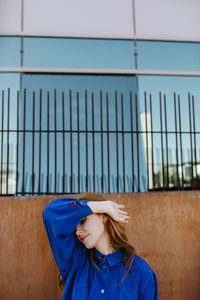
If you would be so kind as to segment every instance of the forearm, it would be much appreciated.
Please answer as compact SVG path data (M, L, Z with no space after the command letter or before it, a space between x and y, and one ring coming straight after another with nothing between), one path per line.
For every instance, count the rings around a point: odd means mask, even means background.
M84 217L92 213L91 209L86 205L86 201L82 201L72 198L62 198L53 201L46 206L43 211L43 216L45 223L49 224L52 229L53 226L53 231L54 235L66 235L64 236L71 234L82 219Z
M93 213L108 213L108 210L109 200L107 201L90 201L86 204L89 206Z

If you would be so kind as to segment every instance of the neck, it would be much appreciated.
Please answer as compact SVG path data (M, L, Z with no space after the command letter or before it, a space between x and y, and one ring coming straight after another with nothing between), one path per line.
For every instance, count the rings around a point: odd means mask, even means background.
M104 234L100 239L96 245L95 248L99 251L104 255L107 255L114 252L115 250L112 246L110 242L109 238L107 234Z

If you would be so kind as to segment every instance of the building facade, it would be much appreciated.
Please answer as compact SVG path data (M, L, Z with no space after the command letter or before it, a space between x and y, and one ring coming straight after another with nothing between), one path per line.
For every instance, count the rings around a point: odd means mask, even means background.
M0 0L0 128L0 193L13 195L63 193L77 193L89 191L114 193L143 191L161 189L199 188L200 126L197 113L200 109L199 95L200 77L200 27L199 14L200 4L198 0L185 1L131 0L90 1L92 0L62 1ZM188 176L184 175L186 166L191 170Z

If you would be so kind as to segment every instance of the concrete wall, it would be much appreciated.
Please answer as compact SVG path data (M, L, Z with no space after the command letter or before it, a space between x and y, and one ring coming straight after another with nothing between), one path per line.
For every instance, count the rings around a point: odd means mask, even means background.
M22 0L0 0L0 32L7 33L20 33L42 35L57 35L80 36L107 37L105 36L132 38L134 31L141 37L146 36L153 38L169 38L195 39L199 41L199 34L200 20L199 16L200 4L200 0L170 0L166 1L154 0L134 0L134 5L132 0L100 0L102 1L80 0L60 0L56 1L52 0ZM21 26L21 20L23 17L23 26Z
M164 300L180 299L183 300L195 300L199 299L200 291L200 193L196 191L192 192L173 192L126 194L112 194L108 196L109 198L125 204L132 218L128 225L126 225L129 238L136 249L138 254L148 262L155 271L157 275L159 287L159 299ZM58 271L53 258L47 238L42 219L42 209L51 201L61 196L43 197L14 197L0 198L0 268L1 272L0 281L0 300L50 300L61 299L61 294L59 290L57 278Z

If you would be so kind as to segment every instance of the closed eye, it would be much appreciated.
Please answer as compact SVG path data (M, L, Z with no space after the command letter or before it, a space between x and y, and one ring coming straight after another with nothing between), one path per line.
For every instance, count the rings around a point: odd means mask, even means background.
M84 224L87 218L85 217L81 220L80 224Z

